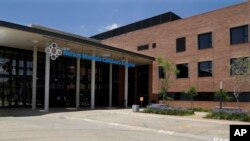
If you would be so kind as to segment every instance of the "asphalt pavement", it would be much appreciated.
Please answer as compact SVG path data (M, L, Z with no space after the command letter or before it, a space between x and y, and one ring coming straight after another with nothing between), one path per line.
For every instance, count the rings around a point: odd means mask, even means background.
M149 114L141 113L135 113L130 109L109 109L89 110L83 109L77 110L73 108L71 109L51 109L49 113L47 113L42 110L20 109L0 109L0 141L229 141L229 124L250 124L245 122L218 120L205 119L201 118L207 114L205 113L198 113L194 116L184 116L186 117Z

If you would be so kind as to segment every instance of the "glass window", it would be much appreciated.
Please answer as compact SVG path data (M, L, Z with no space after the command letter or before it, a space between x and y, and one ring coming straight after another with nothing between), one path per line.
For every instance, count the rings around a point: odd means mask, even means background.
M0 74L3 74L4 70L4 66L5 62L4 60L5 60L3 55L4 54L0 52ZM1 47L0 50L1 52Z
M9 74L11 70L11 66L10 59L4 59L2 67L3 71L2 74Z
M148 44L146 45L142 45L137 47L137 51L148 50L149 49L149 45Z
M179 73L177 74L177 78L188 78L188 64L187 63L185 64L177 64L176 67L178 69Z
M159 68L159 73L158 71L159 75L159 79L161 79L165 78L165 73L163 67L159 66L158 70Z
M16 63L17 65L16 60L13 59L12 62L12 75L16 75L17 68Z
M230 61L230 75L242 75L248 72L249 70L248 71L249 67L248 66L250 62L250 58L248 57L242 57L240 58L232 58Z
M156 48L156 43L153 43L152 46L152 48Z
M19 65L18 70L19 74L17 75L24 75L24 61L23 60L19 60Z
M27 75L30 75L31 77L32 73L32 68L33 62L31 61L27 61Z
M212 48L212 32L208 32L210 33L199 34L198 37L198 47L199 49Z
M244 26L243 26L232 28L230 30L230 41L231 45L234 44L244 43L248 42L248 26L246 25Z
M176 39L176 52L182 52L186 50L186 42L185 37L181 38Z
M198 65L198 73L199 77L203 77L212 76L212 61L208 61L204 62L199 62Z

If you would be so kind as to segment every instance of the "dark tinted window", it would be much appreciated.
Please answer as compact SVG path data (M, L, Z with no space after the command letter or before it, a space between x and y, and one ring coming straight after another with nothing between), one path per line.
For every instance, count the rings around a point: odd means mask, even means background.
M211 48L212 46L212 33L210 32L211 33L199 34L198 37L198 48L200 49Z
M186 42L185 37L181 38L176 39L176 52L182 52L186 50Z
M248 27L247 25L245 26L238 27L232 28L230 30L230 40L231 44L235 44L244 43L248 42Z
M176 66L179 72L177 75L177 78L188 78L188 64L177 64Z
M148 44L146 45L142 45L137 47L137 49L138 51L147 50L149 49L149 45Z
M156 43L153 43L152 46L152 48L156 48Z
M198 73L199 77L213 76L212 75L212 61L208 61L204 62L199 62L198 65Z
M159 75L160 80L161 79L165 78L165 74L164 70L160 65L158 69L159 69L159 73L158 71Z

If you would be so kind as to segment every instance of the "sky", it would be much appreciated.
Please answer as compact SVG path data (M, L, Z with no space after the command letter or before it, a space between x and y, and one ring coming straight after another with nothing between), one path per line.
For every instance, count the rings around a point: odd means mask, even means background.
M225 7L241 3L248 0L0 0L0 20L11 22L24 25L35 24L44 26L88 37L103 32L141 20L167 12L171 11L184 18L203 13Z

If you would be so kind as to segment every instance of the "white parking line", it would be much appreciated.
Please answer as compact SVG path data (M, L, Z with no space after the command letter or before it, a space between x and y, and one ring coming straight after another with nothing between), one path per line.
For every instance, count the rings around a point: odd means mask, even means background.
M110 122L99 121L97 120L89 119L83 118L85 119L79 118L65 117L65 119L74 120L80 120L84 121L98 124L102 124L110 126L121 127L119 128L124 128L132 130L143 131L154 132L160 134L162 134L168 136L187 137L185 138L196 139L202 141L211 141L211 140L211 138L205 136L201 136L193 134L187 133L181 133L168 130L159 130L151 128L142 127L129 125L122 124L118 123ZM229 141L225 139L226 140L212 140L213 141Z
M119 126L121 124L115 123L109 123L109 125L115 126Z
M175 133L173 131L163 130L159 130L158 133L166 134L169 135L173 135Z

